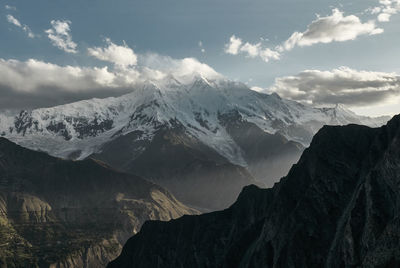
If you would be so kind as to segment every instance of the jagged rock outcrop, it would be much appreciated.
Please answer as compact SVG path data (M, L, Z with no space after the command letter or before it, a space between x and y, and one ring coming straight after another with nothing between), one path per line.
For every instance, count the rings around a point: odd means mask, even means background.
M120 267L399 267L400 260L400 116L396 116L386 126L374 129L363 126L353 125L339 127L325 126L316 134L309 148L305 150L300 160L280 182L270 189L260 189L253 185L244 188L237 201L229 208L223 211L196 216L186 216L169 222L151 221L145 223L139 233L128 240L120 256L109 264L109 268Z
M123 243L133 234L137 232L144 222L151 219L168 220L187 214L192 214L197 212L185 206L166 190L139 177L119 172L98 161L91 160L73 161L51 157L45 153L32 151L21 147L3 138L0 138L0 267L102 267L119 254Z

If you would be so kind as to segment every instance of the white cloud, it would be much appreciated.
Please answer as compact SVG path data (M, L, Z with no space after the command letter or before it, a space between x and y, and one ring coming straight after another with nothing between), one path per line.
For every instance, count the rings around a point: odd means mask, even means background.
M16 11L16 7L15 6L5 5L5 9L7 10L11 10Z
M223 77L209 66L193 58L175 59L154 54L140 55L140 66L126 66L122 68L114 65L114 68L100 67L62 66L33 59L25 61L0 59L0 108L19 108L51 106L96 97L117 96L131 91L137 86L147 81L163 84L165 78L172 76L181 83L191 83L195 77L200 76L210 79Z
M51 22L52 28L45 31L47 34L53 45L64 51L68 53L77 53L77 45L76 43L72 41L72 38L70 34L70 26L71 22L68 20L52 20Z
M229 43L225 45L225 53L234 55L243 54L248 57L251 58L260 57L263 61L267 62L271 60L271 59L275 60L279 60L281 54L277 51L273 50L269 48L263 48L261 43L252 44L248 42L247 42L243 44L243 43L242 39L238 38L234 35L230 37L230 39Z
M385 13L380 13L377 18L379 20L377 21L384 22L388 22L390 20L391 14Z
M170 57L166 56L162 56L157 54L151 53L152 54L140 55L139 58L139 62L141 66L145 66L149 70L157 70L158 74L158 80L167 76L173 76L178 80L183 83L189 83L193 78L197 76L201 76L211 80L216 79L223 76L221 75L208 65L200 62L194 58L174 59Z
M400 0L382 0L378 2L382 5L378 7L371 8L371 14L378 14L377 19L380 22L386 22L390 21L391 16L396 14L400 12Z
M9 14L5 17L7 17L7 21L12 24L13 24L18 27L22 27L22 24L13 16Z
M400 96L400 76L395 73L391 73L364 71L359 71L346 67L342 67L331 71L309 70L305 70L297 75L277 78L273 86L269 88L269 92L275 92L282 96L282 97L310 104L318 105L335 104L340 103L355 107L387 102L392 98L396 96Z
M279 60L280 58L280 53L278 51L272 50L268 48L264 48L266 49L261 50L259 54L260 57L266 62L267 62L271 59L275 60Z
M12 15L10 14L9 13L6 17L8 22L22 29L28 36L28 37L33 38L35 37L35 35L27 25L23 24L17 19Z
M61 87L66 91L79 91L102 86L115 86L113 82L116 76L106 68L108 67L98 68L89 68L69 66L62 66L33 59L30 59L24 62L16 60L8 60L0 59L0 79L2 86L7 85L17 91L24 92L32 92L39 91L43 88L50 87L60 88Z
M306 31L302 32L295 32L284 42L274 48L263 48L261 43L254 44L247 42L244 43L242 39L232 35L229 41L225 46L225 53L233 55L243 54L251 58L260 57L266 62L273 60L279 60L282 53L291 50L297 46L309 46L320 43L342 42L356 39L358 37L364 35L374 35L383 33L383 29L377 27L375 21L371 20L363 23L358 16L352 15L344 16L343 12L337 9L333 9L331 15L323 17L318 16L316 20L309 24ZM369 12L379 13L383 9L379 8L371 8ZM381 20L388 19L384 13L380 13Z
M379 14L381 12L382 8L380 7L373 7L371 9L371 7L369 8L365 11L373 15L375 14Z
M37 107L46 107L75 101L95 97L104 97L117 95L127 91L119 86L119 77L106 67L98 68L90 68L71 66L62 66L33 59L25 61L11 60L0 59L0 106L4 108L15 109Z
M257 86L254 86L250 88L251 90L262 93L265 93L267 91L265 89Z
M239 53L240 48L242 45L242 41L240 38L236 38L235 34L230 37L229 43L225 45L225 53L229 54L236 55Z
M297 46L309 46L320 43L342 42L346 41L353 40L362 35L373 35L382 33L384 29L377 28L374 21L363 22L355 15L344 16L343 12L337 9L333 9L331 16L319 17L310 24L305 32L294 32L288 40L286 40L280 50L290 50Z
M129 66L133 66L137 64L137 56L132 49L127 46L124 41L124 45L122 46L114 44L111 40L106 38L107 47L103 48L99 47L88 48L88 52L91 56L95 57L100 60L110 62L118 66L125 67Z
M246 53L249 57L253 58L259 55L259 53L261 45L260 43L255 44L251 44L247 42L242 46L240 47L240 51Z

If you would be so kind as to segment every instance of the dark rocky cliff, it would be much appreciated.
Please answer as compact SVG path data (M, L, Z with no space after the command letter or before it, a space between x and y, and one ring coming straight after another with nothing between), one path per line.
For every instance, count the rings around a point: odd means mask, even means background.
M254 186L245 187L236 202L227 210L196 216L186 216L169 222L151 221L145 223L140 232L129 240L124 247L122 253L116 260L109 264L109 268L118 267L400 267L400 116L396 116L384 127L376 129L355 125L339 127L326 126L321 129L313 139L310 147L305 150L300 160L282 180L270 189L260 189Z

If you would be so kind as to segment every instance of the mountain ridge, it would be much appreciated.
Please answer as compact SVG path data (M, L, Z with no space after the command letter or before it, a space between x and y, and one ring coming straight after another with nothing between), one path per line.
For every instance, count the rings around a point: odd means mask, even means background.
M147 83L135 88L132 93L118 97L88 100L55 107L22 112L14 117L0 115L0 134L23 146L37 150L45 151L52 155L68 159L85 159L91 157L99 159L119 170L144 177L168 189L182 201L196 207L204 207L206 211L226 208L236 199L242 187L256 183L270 188L281 177L286 175L292 164L296 162L316 131L326 124L335 124L362 123L377 126L383 123L384 118L373 119L358 116L341 106L333 108L315 108L281 98L276 94L267 95L253 91L244 84L223 79L209 80L203 77L194 77L190 83L183 83L172 77L162 81ZM169 163L170 167L166 167L163 163Z
M237 147L221 125L218 117L233 111L240 113L244 120L255 124L267 133L272 134L279 132L289 140L308 145L314 133L324 124L336 124L361 123L366 125L377 126L384 123L386 118L373 119L356 115L343 107L337 108L312 108L295 102L282 99L276 94L267 95L253 91L243 84L226 80L209 81L201 77L188 84L163 82L158 84L150 83L139 86L131 93L120 97L86 100L50 108L43 108L30 111L23 111L14 116L0 115L0 135L4 136L31 149L41 149L55 156L67 158L75 151L81 150L78 159L82 159L100 150L103 143L121 135L136 131L143 131L141 139L150 139L159 126L166 125L171 127L171 121L175 120L181 123L189 133L217 151L234 164L247 165L240 154L234 152ZM210 140L207 135L213 135L216 141ZM58 143L60 148L55 147L54 140ZM295 128L302 128L301 132Z
M120 256L107 267L142 267L147 265L153 267L310 267L314 266L335 267L397 267L400 263L400 254L398 250L400 235L399 207L400 193L398 186L400 176L400 116L396 116L381 128L372 128L357 125L337 126L325 126L314 137L309 148L305 150L298 163L293 166L288 175L269 189L260 189L254 186L245 187L234 204L228 209L198 216L186 216L167 223L157 222L146 222L139 233L128 240Z

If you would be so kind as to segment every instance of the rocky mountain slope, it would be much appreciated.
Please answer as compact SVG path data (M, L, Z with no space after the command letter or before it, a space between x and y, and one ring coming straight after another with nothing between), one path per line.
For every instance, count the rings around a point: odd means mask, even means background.
M95 160L72 161L51 157L45 153L32 151L21 147L3 138L0 138L0 267L103 267L120 253L121 245L133 234L137 232L145 221L150 219L167 220L196 212L177 201L170 193L158 186L135 176L118 172Z
M286 175L292 164L297 161L302 151L319 128L326 124L342 124L355 123L378 126L385 122L385 118L374 119L358 116L341 106L333 108L315 108L282 99L276 94L269 95L261 94L251 90L244 84L221 79L212 81L202 77L196 77L190 82L182 83L171 76L162 81L146 83L138 87L131 93L117 98L95 99L54 107L21 112L14 116L0 115L0 134L25 147L46 152L54 156L76 159L97 158L120 170L143 176L167 188L182 201L191 205L208 209L224 209L236 199L242 187L259 181L260 185L271 186L281 177Z
M234 202L243 187L250 184L258 184L251 174L243 167L231 163L219 154L196 139L186 134L182 128L177 127L172 129L161 129L156 132L152 141L143 146L145 150L137 157L132 157L131 152L136 148L130 133L105 145L101 153L92 155L94 158L102 160L119 169L134 174L138 174L170 190L180 201L204 211L221 209L227 207ZM132 150L127 150L123 148L132 148Z
M167 223L156 221L146 222L139 233L130 239L125 245L121 255L108 266L113 267L398 267L400 263L399 243L400 239L400 116L396 116L386 126L379 128L371 128L357 125L339 126L325 126L314 137L309 148L305 150L299 161L282 180L270 189L260 189L253 185L244 188L237 201L227 210L197 216L185 216Z

